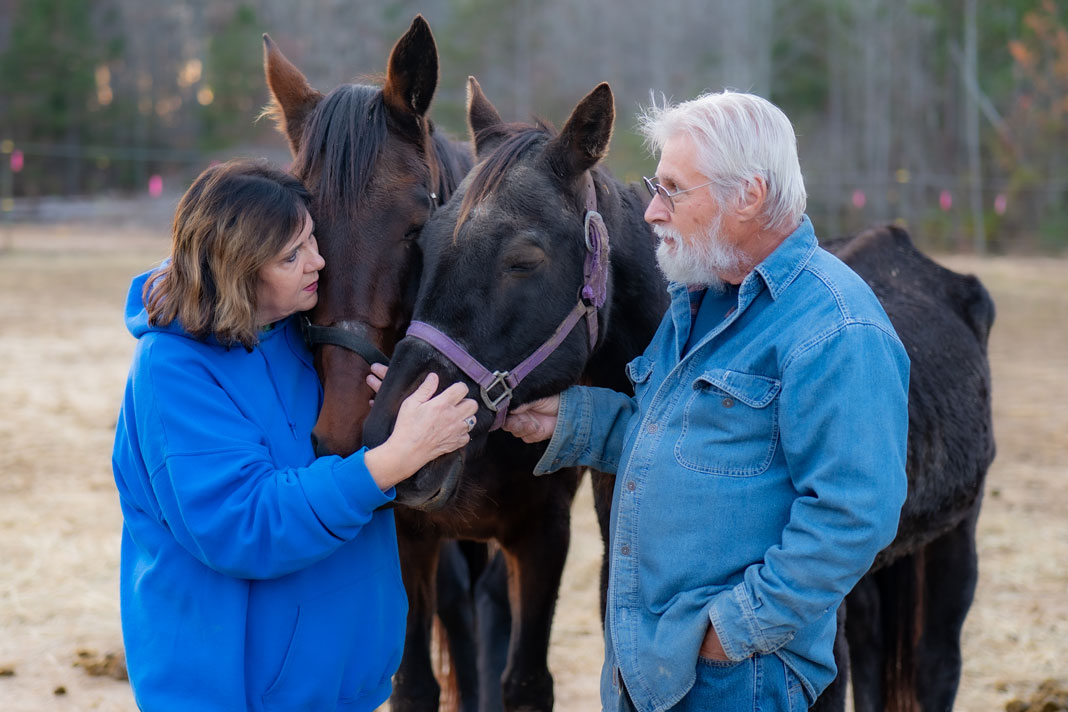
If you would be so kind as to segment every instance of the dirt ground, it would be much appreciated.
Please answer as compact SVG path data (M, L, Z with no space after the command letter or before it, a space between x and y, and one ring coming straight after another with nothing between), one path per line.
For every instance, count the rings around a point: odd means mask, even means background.
M112 434L133 341L122 326L122 305L129 278L164 255L168 245L163 231L48 226L0 228L0 667L0 709L10 712L61 710L134 711L128 683L88 672L105 666L105 655L121 652L117 587L120 517L109 462ZM964 634L964 670L957 710L1002 710L1015 698L1027 697L1048 677L1068 684L1068 368L1068 259L944 257L944 265L981 276L999 308L991 344L998 456L989 476L979 531L981 581ZM596 603L600 545L588 487L583 487L573 513L574 534L553 631L550 663L556 682L557 709L567 712L598 709L597 680L602 648Z

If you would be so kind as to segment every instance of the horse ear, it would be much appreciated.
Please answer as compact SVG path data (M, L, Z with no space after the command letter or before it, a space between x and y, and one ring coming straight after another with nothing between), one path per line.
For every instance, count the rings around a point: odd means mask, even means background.
M386 104L396 117L408 120L418 128L428 110L437 85L439 68L436 44L428 24L422 15L417 15L408 30L394 45L387 65L387 77L383 90L383 97Z
M614 122L614 99L609 84L602 82L577 104L560 133L546 148L546 155L555 173L565 178L572 178L595 166L607 154Z
M467 115L468 125L475 149L476 156L480 156L487 152L494 145L499 142L499 138L489 136L489 130L504 123L496 109L483 92L479 83L473 76L469 76L467 83Z
M263 34L265 79L272 95L271 103L263 110L263 115L273 118L277 128L288 140L293 156L299 151L301 138L306 120L323 96L320 92L311 87L304 75L284 56L268 35Z

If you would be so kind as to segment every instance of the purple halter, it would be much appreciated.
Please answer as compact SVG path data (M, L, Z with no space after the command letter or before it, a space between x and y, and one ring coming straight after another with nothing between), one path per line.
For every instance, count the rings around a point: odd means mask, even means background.
M513 392L520 382L551 355L567 337L582 318L586 319L590 351L594 349L598 340L597 310L605 304L607 292L609 237L601 215L597 210L596 193L592 175L588 171L585 175L585 205L584 232L587 251L584 263L584 280L577 304L547 340L521 363L509 371L490 371L454 340L432 325L419 321L411 322L406 335L421 339L434 347L480 386L482 402L496 415L491 430L500 428L505 419Z

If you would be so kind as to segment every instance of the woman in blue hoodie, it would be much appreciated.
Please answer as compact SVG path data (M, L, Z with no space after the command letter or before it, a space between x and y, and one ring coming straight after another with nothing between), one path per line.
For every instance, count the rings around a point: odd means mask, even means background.
M153 712L171 710L372 710L386 700L402 653L407 602L401 581L392 509L393 487L435 457L465 445L477 406L460 383L438 394L434 374L403 404L392 436L381 446L345 457L315 457L310 436L321 402L321 388L295 315L316 305L318 272L325 265L317 250L307 192L296 179L263 163L238 161L212 167L196 179L177 207L170 260L133 280L126 307L126 323L137 341L117 427L112 463L124 518L121 563L121 610L128 669L138 707Z

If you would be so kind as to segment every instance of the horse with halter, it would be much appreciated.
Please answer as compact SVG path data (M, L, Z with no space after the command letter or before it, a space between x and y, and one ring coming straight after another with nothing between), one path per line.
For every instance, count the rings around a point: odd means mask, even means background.
M468 118L479 162L446 205L427 222L419 239L424 261L423 275L408 334L396 347L390 369L364 427L365 441L371 446L387 437L400 403L431 369L447 382L466 380L482 402L468 447L433 461L398 487L398 497L428 508L426 536L489 536L499 541L509 563L509 593L516 606L505 674L504 701L507 709L550 709L553 683L544 663L556 591L566 552L569 498L551 494L560 489L573 495L580 473L572 467L540 479L529 475L544 449L496 431L510 402L524 402L581 382L626 390L625 363L642 350L653 334L668 299L655 265L654 237L642 218L644 198L639 190L620 184L597 165L608 148L614 117L612 92L604 83L579 102L558 135L544 125L504 124L473 78L469 80ZM595 502L606 526L613 478L594 473ZM537 660L536 677L517 673ZM536 228L526 229L532 213L538 219Z

